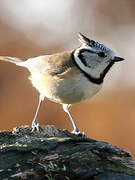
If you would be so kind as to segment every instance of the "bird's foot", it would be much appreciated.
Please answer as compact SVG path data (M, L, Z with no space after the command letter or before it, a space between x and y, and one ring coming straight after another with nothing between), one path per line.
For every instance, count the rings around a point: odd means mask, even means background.
M80 130L78 129L74 129L71 133L81 137L86 137L85 133L84 132L80 132Z
M30 132L40 132L41 130L40 124L39 124L37 120L33 120L32 125L32 131Z

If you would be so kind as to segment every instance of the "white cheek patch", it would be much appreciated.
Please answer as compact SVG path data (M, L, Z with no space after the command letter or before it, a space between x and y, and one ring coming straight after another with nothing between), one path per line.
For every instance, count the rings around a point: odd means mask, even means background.
M99 69L101 70L103 68L98 67L100 68L97 70L96 70L98 66L97 64L97 66L95 65L99 62L96 63L96 62L93 62L94 64L94 66L92 66L92 60L91 62L90 60L89 67L84 65L84 64L80 59L78 56L78 51L75 51L74 56L75 61L77 65L78 65L80 69L89 75L93 77L98 78L100 77L100 73ZM91 57L85 57L89 59ZM96 59L94 60L96 61Z
M90 75L90 68L84 65L80 59L79 60L78 55L77 57L75 53L74 55L75 59L74 57L76 63L80 68L81 69L85 72Z
M89 60L89 66L87 66L82 62L78 56L78 53L80 49L79 49L75 51L74 54L74 59L79 68L88 75L94 78L100 78L101 75L106 67L108 66L110 62L103 59L102 63L101 60L100 58L100 63L98 60L95 54L95 59L91 60ZM84 56L89 59L90 59L90 56ZM88 63L87 60L86 63Z

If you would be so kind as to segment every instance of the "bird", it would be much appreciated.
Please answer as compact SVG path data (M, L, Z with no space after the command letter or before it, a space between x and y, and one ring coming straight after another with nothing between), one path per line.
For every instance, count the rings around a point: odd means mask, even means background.
M68 51L60 52L48 55L43 55L36 57L26 59L6 56L0 56L0 60L10 62L15 64L18 66L24 67L28 69L30 73L30 77L29 78L32 84L37 90L39 93L39 101L34 118L32 122L32 131L39 130L40 125L37 119L40 107L45 98L62 105L63 109L69 116L73 125L73 129L72 133L77 135L82 134L78 127L72 115L70 110L72 105L79 102L87 100L94 96L98 92L101 90L105 77L111 68L116 62L123 61L124 58L116 56L115 55L114 51L109 48L103 44L89 38L85 35L81 33L78 33L78 39L80 43L80 46L72 50Z

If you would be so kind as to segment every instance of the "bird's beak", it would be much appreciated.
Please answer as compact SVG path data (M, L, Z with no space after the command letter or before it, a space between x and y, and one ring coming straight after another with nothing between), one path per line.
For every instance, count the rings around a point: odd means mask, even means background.
M120 57L114 56L112 59L113 62L117 62L122 61L125 59Z

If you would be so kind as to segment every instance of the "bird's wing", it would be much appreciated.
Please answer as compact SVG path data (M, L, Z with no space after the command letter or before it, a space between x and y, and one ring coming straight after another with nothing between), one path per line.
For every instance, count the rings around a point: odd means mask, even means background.
M57 54L41 56L30 59L22 63L22 67L23 66L27 67L30 71L37 71L44 74L56 76L61 76L67 72L72 68L76 68L76 67L72 59L71 52L64 52L60 53L57 53Z

